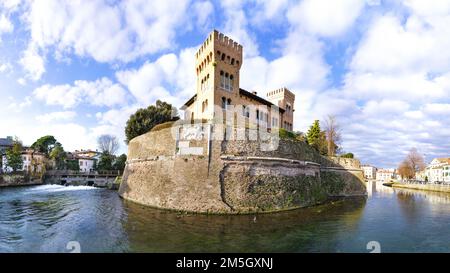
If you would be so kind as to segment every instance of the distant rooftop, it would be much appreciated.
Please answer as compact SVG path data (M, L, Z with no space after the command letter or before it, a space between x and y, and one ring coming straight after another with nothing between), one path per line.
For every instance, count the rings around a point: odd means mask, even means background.
M11 146L13 145L13 141L12 137L8 137L6 138L0 138L0 146Z

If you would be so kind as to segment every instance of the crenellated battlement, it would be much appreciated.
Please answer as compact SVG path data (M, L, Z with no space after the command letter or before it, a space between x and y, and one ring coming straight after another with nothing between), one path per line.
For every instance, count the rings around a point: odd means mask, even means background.
M288 89L285 87L281 87L283 88L280 88L267 92L266 96L269 98L274 96L281 95L279 96L283 95L292 99L295 99L295 94L293 93Z
M204 53L210 49L214 42L218 45L223 46L230 49L238 54L242 53L243 46L235 41L224 34L216 30L213 30L208 36L200 47L196 53L196 58L197 58L201 57Z

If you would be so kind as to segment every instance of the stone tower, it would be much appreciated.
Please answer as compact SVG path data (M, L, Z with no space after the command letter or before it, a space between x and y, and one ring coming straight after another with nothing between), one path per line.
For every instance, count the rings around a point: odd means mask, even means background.
M285 112L280 123L280 127L290 131L294 130L293 129L293 118L294 111L295 95L290 91L284 87L268 92L267 97L269 101L276 105L285 110Z
M239 72L242 64L243 54L243 49L241 45L214 29L209 35L196 53L196 74L197 78L196 85L196 109L193 109L192 116L196 119L210 119L214 118L214 105L226 108L228 104L234 105L233 101L239 101Z

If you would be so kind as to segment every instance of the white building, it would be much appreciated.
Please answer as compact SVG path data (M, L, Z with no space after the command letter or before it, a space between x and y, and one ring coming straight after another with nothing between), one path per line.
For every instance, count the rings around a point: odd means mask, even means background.
M88 157L77 157L79 164L80 172L86 173L93 172L94 172L95 169L96 159Z
M396 169L378 169L376 173L376 180L378 181L389 182L390 180L395 178Z
M373 166L367 165L362 165L361 167L364 172L364 174L365 178L370 180L375 179L376 179L376 176L377 168Z
M431 161L431 162L427 167L425 170L425 174L428 179L429 182L443 182L450 183L450 158L436 158Z

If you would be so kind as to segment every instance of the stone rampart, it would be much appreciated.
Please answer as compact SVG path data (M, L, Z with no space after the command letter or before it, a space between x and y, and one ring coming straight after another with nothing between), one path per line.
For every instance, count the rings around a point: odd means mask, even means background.
M267 144L271 141L253 140L221 140L214 137L215 128L210 124L189 126L181 128L164 126L131 140L129 144L128 159L119 193L123 198L149 206L183 211L207 213L242 213L269 212L309 206L324 202L331 196L354 195L366 195L364 181L356 173L357 169L347 172L345 166L330 162L316 153L309 145L298 141L279 139L273 149L267 149ZM327 170L331 165L333 170Z

